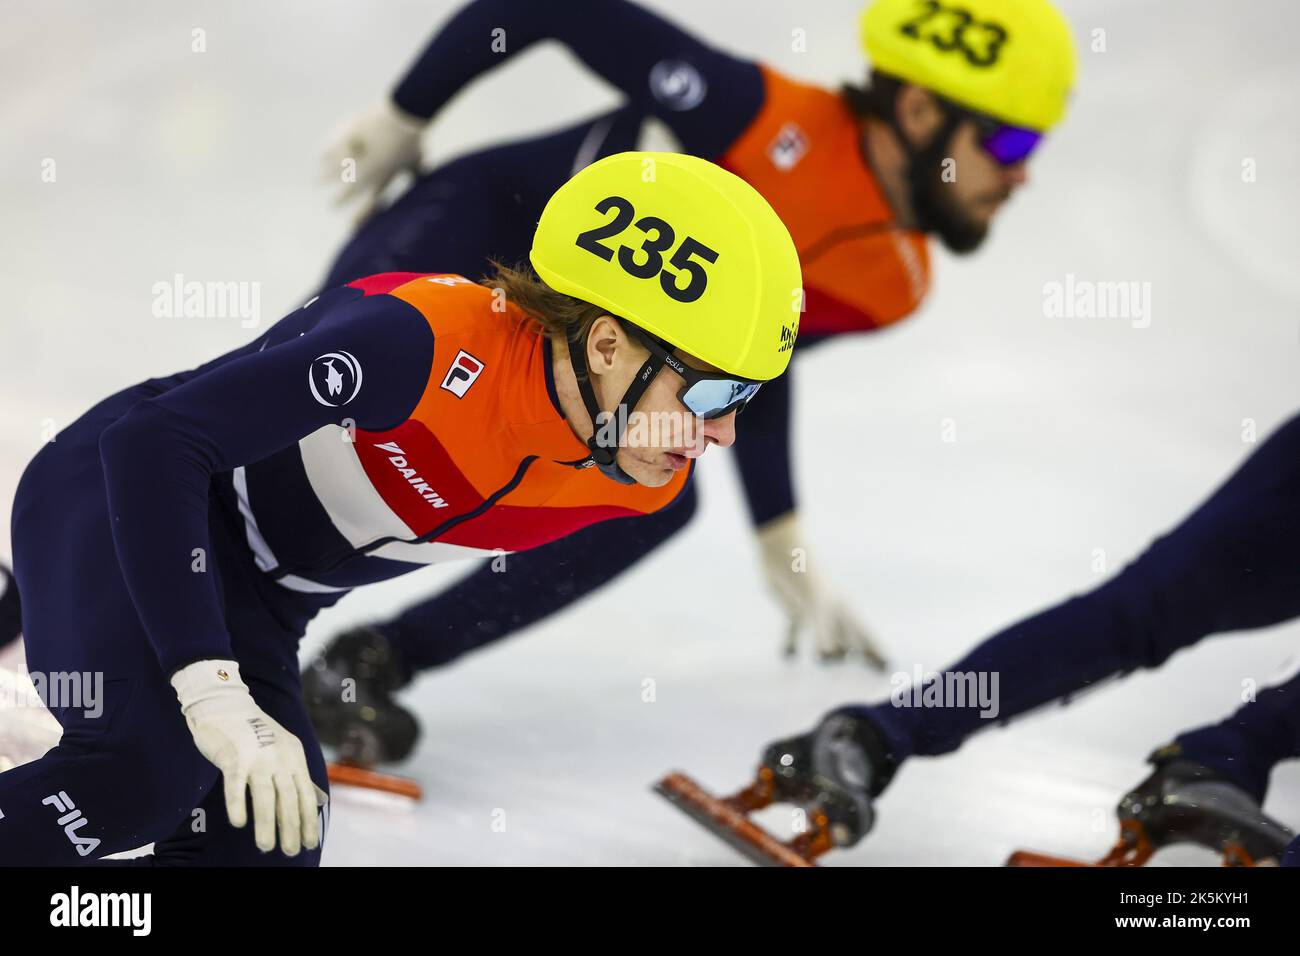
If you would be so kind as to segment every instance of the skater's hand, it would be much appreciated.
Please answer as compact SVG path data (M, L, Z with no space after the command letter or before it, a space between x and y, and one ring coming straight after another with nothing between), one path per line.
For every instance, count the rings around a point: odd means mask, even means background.
M860 653L873 669L882 670L887 666L884 655L870 632L816 571L807 558L807 543L794 512L763 525L758 532L763 568L770 588L787 613L789 623L784 650L788 657L796 653L800 633L806 629L812 632L816 652L823 661L841 660L851 653Z
M301 742L259 708L240 676L237 662L225 660L201 660L178 670L171 679L198 750L220 770L223 778L227 812L231 824L239 829L247 824L245 790L252 794L255 842L264 853L275 849L278 824L280 849L288 856L295 856L303 846L314 850L320 843L316 787L311 779Z
M336 136L324 153L324 176L326 184L337 185L336 204L340 205L359 200L358 223L372 215L384 189L399 172L417 170L421 160L421 136L426 122L404 112L387 98L353 120Z

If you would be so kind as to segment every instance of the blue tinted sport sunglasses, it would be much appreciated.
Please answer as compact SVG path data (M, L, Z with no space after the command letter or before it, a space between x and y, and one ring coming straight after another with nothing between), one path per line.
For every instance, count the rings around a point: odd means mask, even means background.
M625 327L664 365L683 378L685 384L678 394L679 401L698 418L716 419L741 410L758 392L762 383L744 379L722 372L705 372L688 366L676 356L670 346L631 323L623 323Z
M990 116L970 110L949 101L945 103L954 114L975 123L978 144L1001 166L1011 166L1026 161L1043 140L1044 134L1038 131L1012 125Z

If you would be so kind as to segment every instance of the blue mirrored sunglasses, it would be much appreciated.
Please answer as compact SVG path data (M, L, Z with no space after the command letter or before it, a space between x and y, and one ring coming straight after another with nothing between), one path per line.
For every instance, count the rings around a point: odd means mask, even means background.
M957 118L969 119L975 124L977 139L981 147L1000 165L1011 166L1026 161L1045 138L1042 132L1012 125L994 117L964 107L952 101L944 100L945 107Z
M705 419L716 419L740 410L757 394L762 383L733 376L723 372L704 372L687 365L675 355L667 343L660 340L631 323L625 323L624 327L633 333L652 354L683 379L685 383L677 395L683 405L696 416Z
M715 419L740 410L759 391L760 383L724 378L703 378L685 386L679 394L680 401L696 416L707 419Z
M980 129L980 144L997 163L1006 166L1014 165L1027 160L1043 139L1043 134L1036 131L991 121L995 126Z

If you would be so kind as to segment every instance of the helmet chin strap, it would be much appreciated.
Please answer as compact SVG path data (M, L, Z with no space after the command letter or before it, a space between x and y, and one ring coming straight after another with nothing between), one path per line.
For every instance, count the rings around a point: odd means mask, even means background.
M666 363L651 355L637 373L612 413L606 413L600 407L596 397L585 355L585 341L581 345L571 336L566 336L570 359L582 399L593 424L593 434L587 441L591 462L607 477L621 484L636 484L635 479L626 473L617 462L617 453L622 444L629 417L646 390ZM601 422L612 414L616 426L612 430Z

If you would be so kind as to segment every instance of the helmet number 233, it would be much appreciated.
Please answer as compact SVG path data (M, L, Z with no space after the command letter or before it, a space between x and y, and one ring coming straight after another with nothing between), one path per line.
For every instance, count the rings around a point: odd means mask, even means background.
M664 254L674 246L676 239L675 231L666 221L654 216L645 216L633 222L636 214L632 203L624 197L610 196L597 203L594 209L601 214L615 213L613 220L578 235L576 245L612 263L617 255L618 265L628 274L641 279L658 278L665 293L677 302L690 303L699 299L707 288L708 276L701 260L711 264L717 261L719 253L691 237L685 237L667 262L677 271L669 271L664 264ZM621 245L615 250L600 241L621 234L632 224L647 236L640 247ZM685 285L678 285L683 273L688 277Z
M959 6L945 6L937 0L926 0L922 14L900 26L900 32L914 39L920 40L928 38L935 47L943 51L959 50L973 66L990 67L996 62L1002 45L1008 38L1007 30L995 22L974 22L971 14ZM969 34L977 31L978 40ZM973 28L968 34L967 28Z

